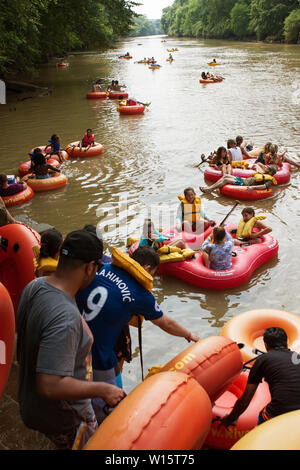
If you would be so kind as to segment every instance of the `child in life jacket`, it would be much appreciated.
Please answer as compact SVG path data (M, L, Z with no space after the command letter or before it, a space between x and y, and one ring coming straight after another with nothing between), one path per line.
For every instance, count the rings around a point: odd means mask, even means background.
M36 258L37 264L36 273L36 277L48 276L49 275L56 270L58 264L60 248L63 242L63 238L61 233L55 229L51 229L44 231L41 237L41 247L34 247Z
M59 159L59 162L62 163L66 160L65 159L62 152L61 153L60 143L60 139L58 135L55 134L51 136L51 138L47 141L50 143L50 147L48 144L46 151L47 149L47 151L46 155L51 157L53 154L58 155Z
M204 231L211 225L215 223L215 221L210 219L205 212L202 206L201 199L196 194L193 188L189 187L184 189L184 196L178 196L179 201L180 199L180 204L177 211L176 222L176 227L177 231L181 231L202 233Z
M242 245L245 243L250 244L254 244L262 242L262 236L268 233L272 232L272 228L269 227L260 221L265 219L265 216L255 216L255 210L251 207L247 207L242 210L242 218L239 223L236 233L235 245Z
M94 140L95 136L92 132L92 129L87 129L87 130L82 140L79 144L79 147L81 151L83 146L84 147L84 151L87 151L90 147L95 146L95 144Z
M154 249L157 250L164 245L164 241L170 240L162 234L162 233L155 229L154 225L150 218L146 218L144 222L143 229L143 233L140 241L138 246L149 246ZM167 244L170 247L175 246L181 249L186 249L187 247L186 243L181 239L175 240Z

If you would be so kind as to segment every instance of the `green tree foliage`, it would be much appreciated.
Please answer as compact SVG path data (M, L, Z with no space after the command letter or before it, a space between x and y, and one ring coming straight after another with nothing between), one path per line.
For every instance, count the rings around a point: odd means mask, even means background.
M141 15L134 19L134 23L131 29L129 34L131 37L142 36L161 34L160 22L159 18L158 20L150 20L146 17L142 15Z
M163 31L171 36L186 36L212 38L236 38L241 39L255 37L259 40L269 39L276 40L281 40L284 34L287 41L291 41L295 42L295 36L297 32L299 0L175 0L172 6L164 9L161 21L161 26ZM294 10L296 11L288 22L288 26L285 26L285 20Z
M110 45L113 39L123 36L128 35L133 19L136 15L131 8L137 4L130 0L50 0L1 0L0 17L0 73L4 73L9 68L22 71L27 70L55 55L61 55L71 50L105 46Z
M299 8L292 11L289 16L285 19L284 32L286 42L295 43L296 43L300 42L300 8Z
M230 14L231 20L231 29L235 36L242 39L248 36L249 37L250 10L250 5L240 3L236 3L232 9Z

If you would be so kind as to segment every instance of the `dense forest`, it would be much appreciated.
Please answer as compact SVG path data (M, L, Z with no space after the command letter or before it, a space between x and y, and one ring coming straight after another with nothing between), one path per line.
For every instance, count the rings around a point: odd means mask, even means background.
M155 20L150 20L146 17L142 15L141 15L134 19L134 24L131 29L129 34L131 37L142 36L161 34L160 20L159 19Z
M165 8L161 19L162 30L170 36L235 39L252 39L270 41L285 41L291 43L300 43L300 0L175 0L172 6Z
M77 49L83 49L109 46L114 39L128 35L133 23L133 18L137 16L132 9L137 3L129 0L36 0L1 0L0 17L0 74L4 74L8 70L25 71L30 69L54 56L61 56L70 51Z

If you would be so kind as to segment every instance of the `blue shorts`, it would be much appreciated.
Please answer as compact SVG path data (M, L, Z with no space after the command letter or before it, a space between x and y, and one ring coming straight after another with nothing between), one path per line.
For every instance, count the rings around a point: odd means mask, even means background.
M243 178L239 177L235 177L235 180L234 185L244 186L244 182Z
M46 179L52 176L48 173L49 174L43 175L37 175L35 176L37 180L38 179Z

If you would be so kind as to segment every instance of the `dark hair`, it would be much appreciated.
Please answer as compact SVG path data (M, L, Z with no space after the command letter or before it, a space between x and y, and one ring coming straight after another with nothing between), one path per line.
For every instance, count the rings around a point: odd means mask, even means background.
M285 330L279 327L269 327L271 328L267 328L264 332L263 339L266 344L269 348L279 348L281 347L286 348L288 339Z
M241 144L243 141L243 137L241 136L237 136L236 138L236 142L237 144Z
M218 243L222 241L224 238L226 233L224 227L220 226L219 227L215 227L213 231L213 235L214 243Z
M55 141L60 137L56 134L54 134L51 136L51 140Z
M185 197L188 191L193 191L195 194L195 192L194 188L190 187L187 188L186 189L185 187L184 192Z
M251 207L247 207L242 210L242 214L246 213L249 214L253 214L254 217L255 215L255 210Z
M86 132L91 131L92 133L92 129L88 128L86 131Z
M158 268L160 264L160 258L159 256L153 248L145 246L139 246L134 252L131 256L132 258L142 266L150 265L151 268Z
M7 175L4 174L0 174L0 186L2 189L3 184L7 182L8 180Z
M228 150L230 147L228 146L232 145L235 146L236 145L236 141L232 139L229 139L227 142L227 146Z
M123 100L124 96L123 98L123 95L119 95L119 100Z
M40 166L46 164L46 160L45 155L44 156L40 149L40 151L35 153L35 150L34 153L31 160L32 160L32 163L36 166Z
M222 146L218 148L216 154L216 158L218 162L221 162L221 157L222 151L225 151L227 155L227 149L224 147Z
M61 233L55 229L51 229L47 230L41 234L41 241L40 258L53 257L56 255L63 241L63 237Z

